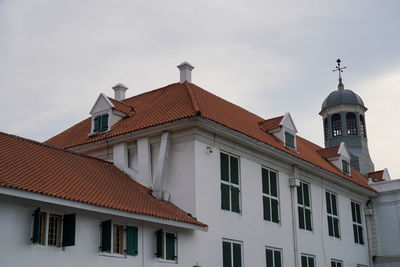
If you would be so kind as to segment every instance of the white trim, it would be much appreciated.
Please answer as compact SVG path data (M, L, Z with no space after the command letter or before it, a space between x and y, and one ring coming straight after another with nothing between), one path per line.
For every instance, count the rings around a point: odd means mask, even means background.
M69 200L64 199L26 191L15 189L0 187L0 194L5 195L21 198L39 201L64 206L85 210L101 213L105 214L112 215L149 222L166 225L172 226L185 229L204 231L205 233L208 229L208 226L205 227L187 223L154 217L155 216L143 215L139 214L130 212L117 210L115 209L102 207L90 204Z
M100 94L92 108L90 112L88 113L92 115L93 111L100 100L101 98L105 99L105 100L110 107L113 108L114 108L114 105L113 104L104 93L100 93Z

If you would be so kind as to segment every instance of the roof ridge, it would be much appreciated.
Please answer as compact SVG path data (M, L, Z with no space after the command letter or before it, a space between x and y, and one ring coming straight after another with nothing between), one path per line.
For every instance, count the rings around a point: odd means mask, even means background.
M194 95L194 94L189 82L186 81L183 83L185 87L186 88L191 100L195 113L195 115L201 115L201 111L196 98Z
M114 98L107 96L110 100L115 101L126 106L128 106L132 108L135 108L133 106L124 102L120 100L118 100Z
M12 134L10 134L0 131L0 135L8 136L8 137L21 140L27 142L38 145L48 148L67 153L78 156L103 162L103 163L112 164L111 162L98 158L88 155L79 153L65 149L61 148L48 144L31 139L30 139Z
M145 95L152 93L154 93L156 91L162 90L173 85L179 84L177 83L174 83L158 88L148 91L144 92L140 94L135 95L125 99L123 100L130 100L137 97Z

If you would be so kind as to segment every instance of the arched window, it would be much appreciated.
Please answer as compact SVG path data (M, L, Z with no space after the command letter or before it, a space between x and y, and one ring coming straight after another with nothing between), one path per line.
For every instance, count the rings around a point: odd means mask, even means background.
M324 120L324 133L325 141L327 141L329 137L328 123L328 119L326 117Z
M364 118L361 114L360 116L360 129L361 137L362 135L365 139L366 138L366 134L365 123Z
M346 114L346 119L347 135L357 135L357 131L356 116L355 114L351 112Z
M334 114L331 119L332 123L332 132L333 136L341 136L342 134L342 129L341 118L340 114Z

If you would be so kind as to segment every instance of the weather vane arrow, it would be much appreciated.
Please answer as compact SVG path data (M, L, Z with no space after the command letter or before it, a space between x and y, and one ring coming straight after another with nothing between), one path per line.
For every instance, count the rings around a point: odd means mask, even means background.
M333 70L333 72L338 71L339 75L339 83L338 88L339 90L343 90L344 88L344 84L343 86L341 74L346 67L341 67L341 62L340 58L336 60L337 64L336 69Z

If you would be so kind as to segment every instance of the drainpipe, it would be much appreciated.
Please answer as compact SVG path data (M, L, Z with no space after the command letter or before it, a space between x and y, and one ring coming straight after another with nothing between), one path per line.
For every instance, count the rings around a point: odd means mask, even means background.
M294 177L289 179L289 182L291 194L291 201L292 221L292 229L293 237L294 257L295 267L299 267L298 256L298 250L297 231L297 222L296 217L297 219L296 212L296 191L295 191L298 186L300 186L300 181L298 178L298 167L295 165L293 165L293 171Z
M373 253L372 248L371 224L370 222L372 221L373 217L373 211L371 205L371 200L368 200L366 207L364 211L365 217L366 226L367 234L368 249L369 261L369 266L373 266L372 253Z

